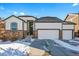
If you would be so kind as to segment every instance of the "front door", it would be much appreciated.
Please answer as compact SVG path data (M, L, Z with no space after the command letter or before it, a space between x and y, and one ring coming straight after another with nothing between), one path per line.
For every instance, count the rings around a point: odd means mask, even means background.
M28 31L28 35L33 35L33 21L31 20L26 21L28 22L27 25Z

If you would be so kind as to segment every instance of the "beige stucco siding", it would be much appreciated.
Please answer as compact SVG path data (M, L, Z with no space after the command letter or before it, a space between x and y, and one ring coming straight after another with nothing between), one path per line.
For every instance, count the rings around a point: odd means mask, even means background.
M36 19L32 17L18 17L26 21L27 23L27 20L31 20L35 21Z
M62 23L35 23L35 30L38 29L61 29L62 27Z
M63 29L74 29L74 25L63 25Z
M14 17L9 18L6 20L5 21L5 29L7 30L11 30L11 23L16 22L17 24L17 30L23 30L23 23L22 25L23 21L13 16ZM26 31L26 25L24 25L25 29Z
M24 23L24 30L27 30L27 23Z

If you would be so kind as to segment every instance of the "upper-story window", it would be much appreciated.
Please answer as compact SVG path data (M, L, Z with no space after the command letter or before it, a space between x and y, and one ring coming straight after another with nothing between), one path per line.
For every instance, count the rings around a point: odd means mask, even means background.
M16 31L17 29L17 24L18 23L15 22L11 23L11 29L12 31Z

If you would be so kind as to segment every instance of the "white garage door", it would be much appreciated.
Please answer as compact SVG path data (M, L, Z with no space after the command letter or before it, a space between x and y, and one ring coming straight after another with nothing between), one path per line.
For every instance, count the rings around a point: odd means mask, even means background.
M38 30L38 39L59 39L59 30Z
M67 40L72 39L72 30L63 30L62 35L64 37L62 38Z

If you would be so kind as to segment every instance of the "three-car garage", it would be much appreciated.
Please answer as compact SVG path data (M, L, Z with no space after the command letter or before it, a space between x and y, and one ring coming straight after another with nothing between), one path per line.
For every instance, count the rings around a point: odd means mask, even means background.
M36 37L39 39L55 39L68 40L73 39L74 35L74 23L69 22L65 22L55 17L43 17L42 19L41 17L39 21L38 19L35 23Z
M63 31L57 30L51 30L53 29L49 30L43 29L44 30L40 29L38 31L38 39L60 39L60 37L61 35L61 39L68 40L73 39L73 30L61 30ZM61 34L60 35L60 33L61 33Z

